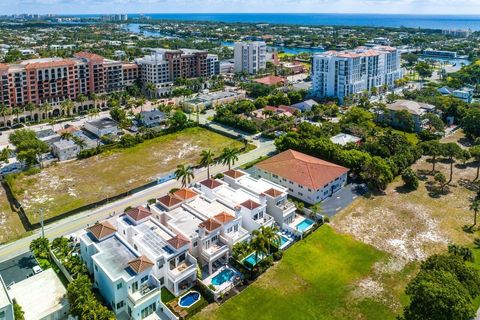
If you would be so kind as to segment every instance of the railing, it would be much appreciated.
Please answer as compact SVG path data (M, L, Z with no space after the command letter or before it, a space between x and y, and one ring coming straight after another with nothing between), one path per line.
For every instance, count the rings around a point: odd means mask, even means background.
M168 272L173 278L177 278L182 276L187 273L191 272L191 270L195 270L196 268L196 264L197 262L195 258L189 254L187 254L185 261L184 261L175 268L171 270L168 267Z
M134 304L137 304L146 299L151 297L153 295L157 295L159 292L160 288L149 284L146 284L141 286L139 290L133 293L129 293L128 298L129 296L129 300Z

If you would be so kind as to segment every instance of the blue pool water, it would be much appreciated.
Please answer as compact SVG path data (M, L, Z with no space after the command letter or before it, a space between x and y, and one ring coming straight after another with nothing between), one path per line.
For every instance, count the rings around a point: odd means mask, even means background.
M312 221L308 219L304 219L303 221L296 225L296 229L302 232L303 232L313 225L313 221Z
M281 248L286 245L289 241L289 239L282 235L281 237L281 241L280 246Z
M187 308L191 306L200 300L200 293L196 291L190 291L179 299L179 306L185 308Z
M227 268L223 270L219 273L219 274L212 278L211 283L218 286L230 280L236 273L231 269Z
M255 266L258 262L262 260L263 258L261 254L259 254L256 260L255 252L251 254L244 259L244 262L248 262L250 265Z

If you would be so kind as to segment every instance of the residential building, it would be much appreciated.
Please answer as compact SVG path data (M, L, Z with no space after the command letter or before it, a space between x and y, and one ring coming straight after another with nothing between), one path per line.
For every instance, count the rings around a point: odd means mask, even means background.
M444 86L444 87L438 89L438 90L442 95L446 95L455 97L460 99L467 103L471 103L473 102L474 90L470 88L466 88L466 87L459 89L455 89Z
M149 111L144 111L140 112L139 122L140 126L151 128L159 126L165 123L166 123L167 119L164 113L156 109Z
M331 97L339 98L340 104L348 96L361 93L366 91L371 92L373 88L380 88L385 86L392 89L395 85L395 81L403 77L403 71L400 64L400 52L395 48L387 46L377 46L370 48L364 47L360 47L353 50L341 51L329 51L314 55L312 67L312 87L314 94L320 98Z
M86 230L79 236L81 255L87 266L88 271L93 277L94 285L118 318L133 319L143 319L160 309L160 289L162 285L159 278L155 276L154 270L157 270L159 265L143 255L121 237L116 228L110 222L106 221L94 225ZM121 229L122 234L127 234L127 230ZM157 245L153 241L152 246Z
M350 143L355 144L360 144L360 143L362 139L358 137L348 134L344 133L340 133L340 134L334 136L329 139L334 143L338 145L344 146Z
M310 99L291 105L291 107L298 109L303 112L306 111L311 111L314 106L319 104L314 100Z
M13 310L13 302L8 293L7 288L4 282L2 277L0 275L0 319L5 320L15 320Z
M266 69L266 43L262 41L251 41L249 42L236 42L234 45L235 72L246 72L250 74L256 74L260 70Z
M281 105L276 107L272 106L267 106L263 108L255 110L251 112L253 118L259 119L263 120L268 118L270 113L273 115L281 116L286 117L291 117L295 115L295 114L299 112L298 109L291 107L283 105Z
M255 176L269 180L288 189L289 195L311 204L320 202L331 196L342 188L347 183L348 169L343 167L311 156L292 150L287 150L255 165Z
M62 140L56 142L52 144L52 151L53 155L57 157L60 161L64 161L74 159L77 157L80 151L80 148L74 141L62 139Z
M34 132L36 136L39 140L44 142L51 146L56 142L60 141L61 140L61 136L57 133L55 132L51 129L41 129Z
M128 87L133 85L138 81L140 76L139 71L139 67L137 64L133 63L127 63L123 64L123 78L124 86Z
M224 173L223 180L235 189L243 189L254 194L260 198L265 197L266 199L266 212L274 218L276 223L282 228L286 223L286 225L290 224L294 221L296 208L294 204L287 200L288 193L288 189L284 187L263 178L256 179L245 172L238 170L231 170Z
M470 29L454 29L452 30L442 30L442 34L447 35L448 35L460 38L465 38L469 37L472 33L472 30Z
M423 51L423 56L432 58L449 59L456 59L457 57L457 52L452 51L438 50L429 49Z
M255 79L253 81L257 83L262 84L269 86L278 86L285 85L288 83L287 79L286 79L282 77L271 75L261 78Z
M220 105L231 103L241 100L245 99L245 94L233 91L215 91L217 92L206 93L200 94L197 96L184 102L184 108L188 110L200 110L214 108Z
M425 114L431 112L435 112L436 108L435 106L425 103L407 100L398 100L393 103L387 105L387 110L385 113L381 113L379 117L379 121L388 121L392 126L397 127L402 127L403 125L397 116L397 113L401 111L406 111L411 115L413 122L413 128L407 128L412 129L416 132L422 131L424 127L425 121L422 117Z
M105 135L115 135L119 132L118 123L110 118L106 117L105 117L103 118L102 118L85 122L84 126L85 130L86 130L92 133L99 138Z

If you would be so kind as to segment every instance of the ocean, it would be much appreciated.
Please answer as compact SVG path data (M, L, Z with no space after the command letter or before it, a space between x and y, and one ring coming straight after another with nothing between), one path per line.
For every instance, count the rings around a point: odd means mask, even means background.
M331 25L360 26L387 27L403 27L437 29L465 29L480 30L480 15L417 15L395 14L350 14L304 13L287 14L273 13L254 13L250 14L224 13L163 13L157 14L153 13L143 15L156 19L224 22L233 23L237 22L246 23L294 24L295 25ZM78 15L78 17L93 17L99 15ZM138 17L138 14L129 14L129 17Z

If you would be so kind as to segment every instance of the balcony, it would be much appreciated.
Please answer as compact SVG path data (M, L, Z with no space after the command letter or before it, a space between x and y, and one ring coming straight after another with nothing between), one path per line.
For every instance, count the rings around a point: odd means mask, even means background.
M141 303L146 300L152 297L152 296L156 296L159 294L160 288L149 283L145 284L143 284L137 291L133 293L129 293L128 297L131 302L135 305Z
M182 278L186 276L192 271L196 272L196 264L197 262L195 258L188 253L185 260L177 265L174 269L172 269L168 268L168 273L171 277L175 279Z
M202 248L202 257L203 257L208 261L214 260L221 256L222 256L228 252L228 246L225 244L220 242L216 242L218 243L211 244L209 248L206 249Z

